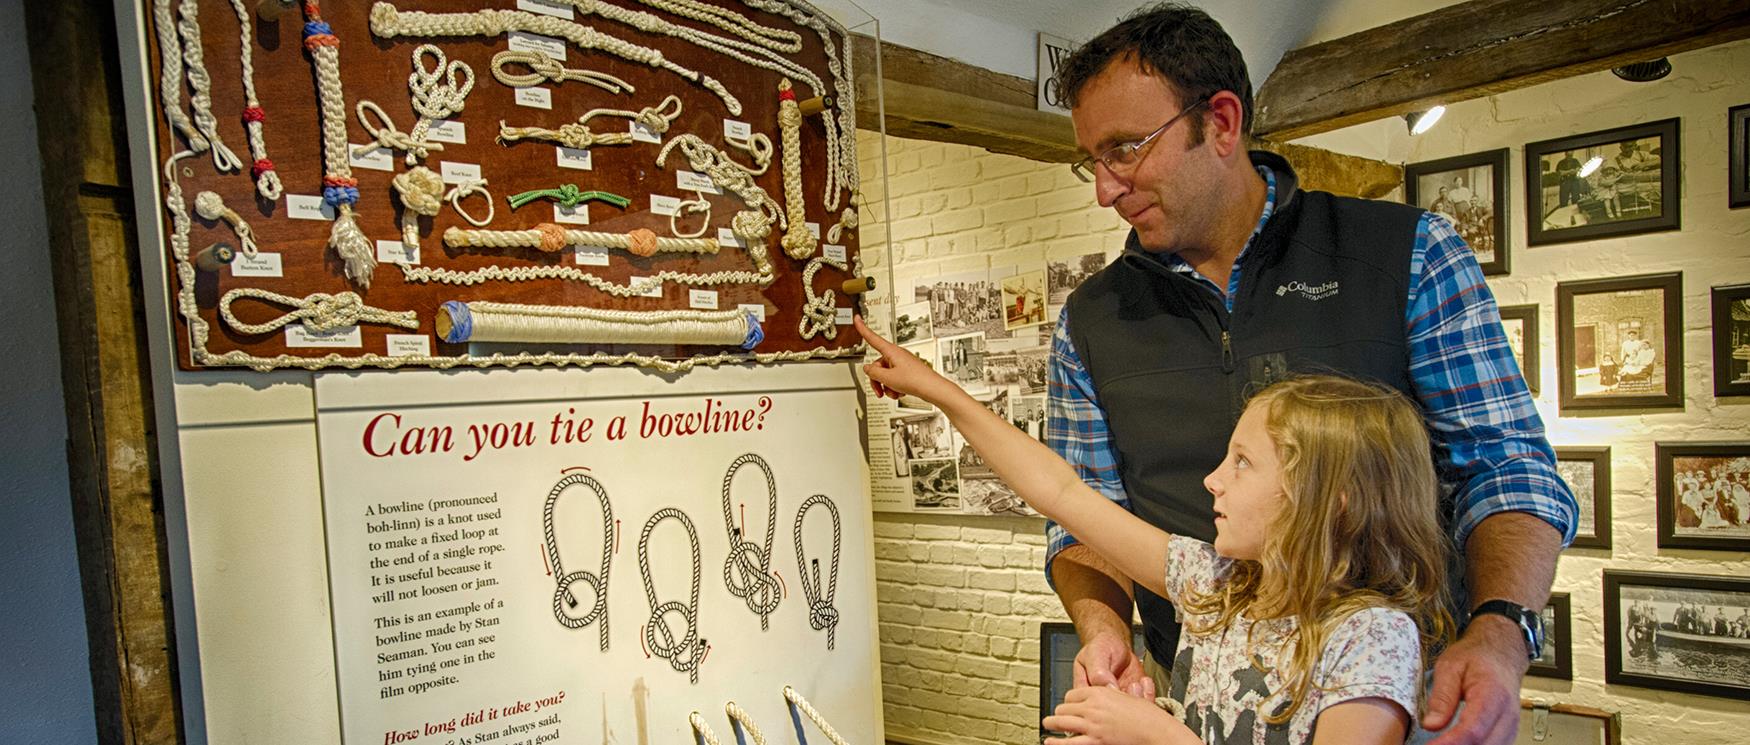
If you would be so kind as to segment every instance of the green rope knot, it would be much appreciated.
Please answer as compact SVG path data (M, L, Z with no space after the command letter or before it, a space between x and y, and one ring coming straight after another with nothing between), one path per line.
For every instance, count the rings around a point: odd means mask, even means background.
M508 202L513 210L539 199L551 199L567 209L571 209L582 203L590 201L602 201L623 209L629 206L631 202L628 198L607 191L582 191L576 184L564 184L557 188L526 191L509 197Z

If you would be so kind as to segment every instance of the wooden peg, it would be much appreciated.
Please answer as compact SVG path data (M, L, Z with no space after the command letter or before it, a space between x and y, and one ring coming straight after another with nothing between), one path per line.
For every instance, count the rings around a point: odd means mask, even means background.
M257 17L264 23L277 23L287 6L286 0L260 0L255 7Z
M876 288L876 281L874 277L861 277L844 281L841 285L841 290L846 293L854 295L872 291Z
M831 96L818 96L798 101L798 105L800 112L803 116L812 116L821 113L834 105L834 98Z
M194 258L194 263L198 270L208 272L217 272L234 261L236 254L234 247L224 242L216 242L200 250Z

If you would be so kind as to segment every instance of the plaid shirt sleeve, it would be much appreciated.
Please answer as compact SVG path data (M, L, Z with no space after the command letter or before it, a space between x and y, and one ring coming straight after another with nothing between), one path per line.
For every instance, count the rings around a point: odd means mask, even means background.
M1068 334L1067 310L1060 315L1053 338L1049 366L1046 438L1050 446L1074 468L1082 480L1096 491L1129 510L1130 504L1118 473L1118 456L1112 442L1103 410L1097 401L1091 377L1080 359ZM1047 521L1046 528L1048 543L1045 571L1048 583L1055 587L1051 572L1052 561L1058 553L1078 541L1053 521Z
M1426 212L1419 223L1410 270L1412 281L1406 314L1411 376L1433 436L1438 468L1443 481L1455 484L1452 530L1460 551L1472 530L1489 516L1505 512L1527 512L1547 522L1563 535L1564 546L1575 538L1577 507L1575 499L1554 468L1554 453L1502 328L1498 308L1472 252L1447 220Z

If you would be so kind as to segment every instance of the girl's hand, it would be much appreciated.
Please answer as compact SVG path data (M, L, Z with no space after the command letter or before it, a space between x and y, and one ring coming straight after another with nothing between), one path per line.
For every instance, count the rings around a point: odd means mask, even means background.
M1128 695L1112 687L1085 687L1072 689L1051 716L1045 718L1041 724L1047 729L1068 733L1070 738L1052 738L1045 740L1045 745L1148 745L1198 742L1194 734L1179 720L1150 701Z
M950 396L961 391L955 384L934 371L929 365L907 350L881 337L870 330L859 315L854 318L854 326L867 343L881 355L881 359L863 366L864 371L869 377L876 396L898 399L903 395L915 395L939 406Z

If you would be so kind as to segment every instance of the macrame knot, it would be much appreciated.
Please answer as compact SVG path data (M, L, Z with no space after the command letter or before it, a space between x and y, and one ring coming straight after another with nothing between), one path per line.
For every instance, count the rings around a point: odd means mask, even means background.
M259 179L264 173L273 172L275 169L274 163L269 159L264 158L255 160L251 167L251 174L253 178Z
M360 321L366 306L358 294L349 291L334 295L323 293L315 293L307 297L308 312L304 317L306 326L318 333L338 328L355 325Z
M561 251L569 244L568 229L561 225L550 223L540 223L534 229L540 233L540 242L538 247L541 251L551 253Z
M206 220L213 221L222 219L228 211L221 198L217 193L210 191L201 191L196 195L195 206L197 214Z
M412 211L425 216L436 216L441 209L444 184L440 175L428 168L421 166L402 173L394 177L391 184L399 194L404 205Z
M386 38L391 38L398 36L399 12L392 4L385 2L378 2L373 4L369 13L369 22L373 34Z
M260 122L264 122L266 117L264 109L258 106L250 106L244 108L242 114L242 119L245 123Z
M330 205L338 208L342 205L351 205L356 203L358 199L357 180L349 177L333 176L326 176L324 180L324 201Z
M638 228L627 232L628 246L628 251L638 256L649 257L656 253L658 245L658 238L654 232L645 228Z
M732 219L732 230L735 235L751 243L764 241L771 231L771 220L757 210L746 210L737 213Z

